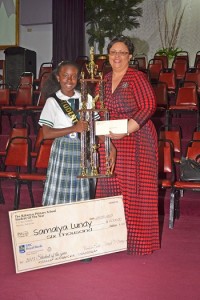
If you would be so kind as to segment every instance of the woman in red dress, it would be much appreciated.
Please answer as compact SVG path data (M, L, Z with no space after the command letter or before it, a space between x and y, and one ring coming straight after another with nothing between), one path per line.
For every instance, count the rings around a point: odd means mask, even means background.
M113 39L108 46L109 61L112 67L112 71L106 75L105 93L104 102L105 106L109 111L110 120L119 119L128 119L128 134L118 134L110 133L111 142L111 164L115 163L115 167L114 171L116 175L114 178L102 178L97 180L96 194L96 198L118 195L123 195L123 200L128 233L127 240L127 250L128 254L138 254L142 255L149 254L160 248L159 235L158 208L158 198L157 165L158 158L157 147L157 135L153 124L150 119L156 108L155 98L151 86L143 73L128 67L134 49L133 44L129 38L123 36L118 38ZM103 169L105 165L104 159L104 155L100 155L100 168ZM104 153L104 146L102 142L100 152ZM116 162L114 153L116 148Z

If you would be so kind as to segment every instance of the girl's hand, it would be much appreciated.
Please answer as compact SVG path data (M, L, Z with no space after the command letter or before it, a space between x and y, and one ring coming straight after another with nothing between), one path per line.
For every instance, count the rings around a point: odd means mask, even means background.
M74 132L78 132L80 133L84 131L87 131L88 129L88 123L89 122L80 120L72 127L74 128Z

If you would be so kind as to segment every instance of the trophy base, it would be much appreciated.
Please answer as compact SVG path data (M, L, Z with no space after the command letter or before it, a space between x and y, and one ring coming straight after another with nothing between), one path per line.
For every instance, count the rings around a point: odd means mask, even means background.
M76 177L79 178L98 178L96 179L101 178L108 178L115 177L115 174L107 174L109 175L104 174L90 175L86 174L88 175L80 175Z

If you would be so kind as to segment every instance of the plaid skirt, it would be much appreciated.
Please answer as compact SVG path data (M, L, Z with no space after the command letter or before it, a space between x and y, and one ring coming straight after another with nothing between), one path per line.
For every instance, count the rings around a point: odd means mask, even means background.
M89 180L84 178L76 178L81 173L80 164L80 156L81 152L80 147L80 141L77 137L72 139L66 136L65 137L57 138L54 141L52 146L51 151L47 173L47 178L45 184L42 202L43 205L52 205L64 203L76 202L82 200L89 200Z

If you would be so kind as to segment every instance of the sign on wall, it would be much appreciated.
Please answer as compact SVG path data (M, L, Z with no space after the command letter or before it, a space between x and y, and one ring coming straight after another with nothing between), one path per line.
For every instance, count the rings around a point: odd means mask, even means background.
M18 46L19 42L19 0L0 0L0 49L4 49L8 47L14 46Z

